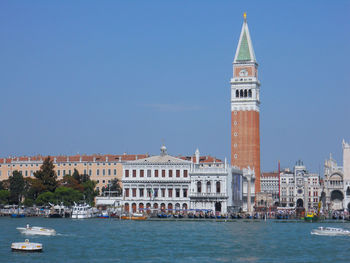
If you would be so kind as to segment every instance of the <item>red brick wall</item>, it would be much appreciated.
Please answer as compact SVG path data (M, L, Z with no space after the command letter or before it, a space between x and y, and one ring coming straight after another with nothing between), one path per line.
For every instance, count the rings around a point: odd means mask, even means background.
M249 167L255 170L255 193L260 192L260 150L259 117L259 112L255 111L236 111L231 113L231 164L240 168L240 169ZM237 134L235 137L235 133Z

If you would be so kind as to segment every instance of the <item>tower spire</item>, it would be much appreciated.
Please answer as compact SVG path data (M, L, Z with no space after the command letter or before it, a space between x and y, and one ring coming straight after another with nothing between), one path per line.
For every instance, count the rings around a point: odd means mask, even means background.
M238 44L234 60L234 63L249 62L257 63L256 62L255 55L250 35L247 22L247 14L245 13L244 12L243 17L244 19Z

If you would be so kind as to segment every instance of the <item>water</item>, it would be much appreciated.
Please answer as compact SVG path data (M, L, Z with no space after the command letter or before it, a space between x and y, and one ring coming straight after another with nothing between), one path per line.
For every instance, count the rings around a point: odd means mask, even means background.
M312 229L322 225L350 229L350 224L338 222L330 223L313 223L270 221L241 220L234 222L199 221L193 222L169 221L121 221L113 219L89 219L85 220L34 218L14 219L4 217L0 219L0 258L2 262L129 262L289 262L350 262L350 253L349 249L350 237L332 237L309 235ZM58 235L53 237L37 236L33 237L21 235L15 228L19 226L25 226L27 223L34 226L43 226L53 228L57 231ZM28 237L30 241L43 243L44 253L29 253L11 252L10 247L12 242L24 241Z

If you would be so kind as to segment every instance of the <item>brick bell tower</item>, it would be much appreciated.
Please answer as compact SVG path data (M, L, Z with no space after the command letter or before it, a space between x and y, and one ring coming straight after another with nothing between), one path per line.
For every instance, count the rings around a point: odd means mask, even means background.
M255 193L260 192L260 130L259 117L260 99L259 95L260 91L260 83L258 79L258 65L255 56L253 46L251 40L246 17L246 13L244 13L244 19L238 44L233 63L233 77L230 82L231 86L231 164L240 168L247 168L248 166L255 171Z

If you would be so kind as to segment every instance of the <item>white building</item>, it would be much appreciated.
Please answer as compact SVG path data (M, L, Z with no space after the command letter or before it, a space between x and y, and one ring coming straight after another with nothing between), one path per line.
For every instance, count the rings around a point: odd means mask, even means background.
M326 208L329 210L345 210L350 211L350 145L343 140L342 144L343 152L343 166L338 166L336 161L332 158L331 154L329 159L325 161L324 170L324 187L326 195Z
M307 171L302 161L298 161L294 167L293 172L288 170L281 172L280 177L280 206L290 208L305 208L306 211L313 210L317 210L320 195L321 191L321 187L319 177L317 174L312 174Z
M185 209L206 209L212 212L224 213L228 212L227 207L234 210L238 210L242 207L243 203L242 199L246 199L245 210L252 209L253 201L247 206L247 196L250 188L250 196L249 200L254 200L254 173L250 170L242 171L227 165L226 159L224 163L219 160L205 156L200 157L198 149L193 157L174 157L167 154L166 148L162 146L160 155L128 162L124 164L122 181L123 185L123 198L122 203L125 211L130 212L142 211L146 208L148 212L153 211L164 210L173 211ZM250 178L249 183L243 175Z
M199 149L196 150L195 164L192 165L190 173L191 186L190 187L190 205L191 209L205 209L210 210L214 212L227 214L228 198L228 189L227 180L230 175L231 171L230 167L228 167L226 161L218 166L211 167L213 166L204 165L199 163Z
M279 173L277 172L269 172L265 173L262 173L260 180L260 186L261 192L267 194L271 194L272 199L274 203L279 201Z
M161 209L188 209L190 202L189 196L190 180L189 171L191 167L191 162L174 157L167 154L166 147L162 146L160 155L128 162L123 165L123 199L122 203L125 211L135 212L147 208L149 212L152 209L156 210Z

